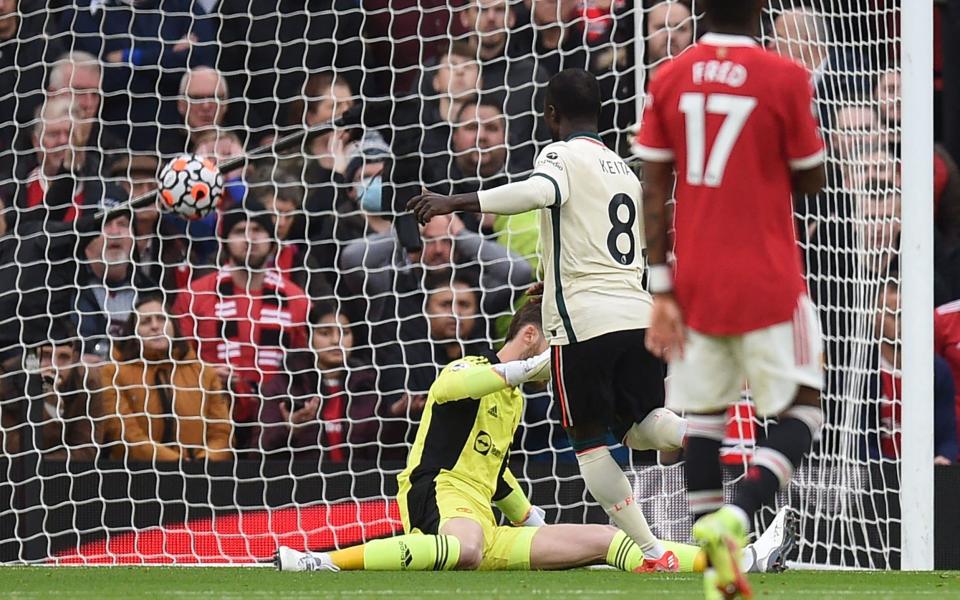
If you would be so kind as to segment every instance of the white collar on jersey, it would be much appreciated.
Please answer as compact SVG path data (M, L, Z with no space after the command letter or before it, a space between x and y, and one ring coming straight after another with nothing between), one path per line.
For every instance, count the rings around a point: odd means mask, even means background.
M699 39L699 43L716 46L727 47L755 47L759 45L754 39L748 36L714 33L706 33Z

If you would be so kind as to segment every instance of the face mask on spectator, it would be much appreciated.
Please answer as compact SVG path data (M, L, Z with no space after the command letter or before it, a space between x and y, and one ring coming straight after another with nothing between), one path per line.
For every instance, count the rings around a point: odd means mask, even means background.
M354 184L357 200L363 210L369 212L382 212L382 176L376 176L371 178L365 178Z

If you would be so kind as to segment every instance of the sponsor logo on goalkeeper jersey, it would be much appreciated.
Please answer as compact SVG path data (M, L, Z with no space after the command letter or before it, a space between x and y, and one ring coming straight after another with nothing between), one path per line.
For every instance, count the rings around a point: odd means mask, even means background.
M499 418L499 413L496 405L492 405L487 411L487 413L491 416L495 418Z
M490 435L487 432L480 430L477 435L474 442L473 449L480 454L484 456L490 453L492 446L492 440Z

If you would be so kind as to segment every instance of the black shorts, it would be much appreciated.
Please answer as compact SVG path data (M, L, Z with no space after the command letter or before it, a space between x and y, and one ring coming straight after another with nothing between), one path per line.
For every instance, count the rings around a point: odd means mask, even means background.
M552 347L552 376L556 400L560 403L563 427L567 429L574 428L582 432L596 431L597 427L611 431L619 440L633 424L641 421L653 410L664 406L666 365L645 348L645 330L637 329L609 333L586 341Z

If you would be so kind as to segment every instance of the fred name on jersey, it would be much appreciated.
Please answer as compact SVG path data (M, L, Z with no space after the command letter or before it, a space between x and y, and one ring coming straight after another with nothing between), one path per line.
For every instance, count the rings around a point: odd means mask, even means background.
M746 83L748 76L748 71L743 65L729 60L708 60L692 63L692 80L694 84L699 85L706 83L715 83L724 84L730 87L737 88L741 87Z

